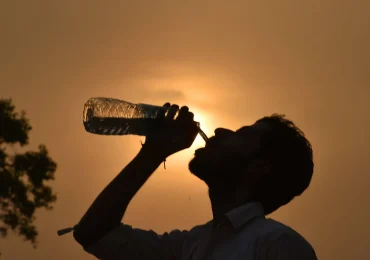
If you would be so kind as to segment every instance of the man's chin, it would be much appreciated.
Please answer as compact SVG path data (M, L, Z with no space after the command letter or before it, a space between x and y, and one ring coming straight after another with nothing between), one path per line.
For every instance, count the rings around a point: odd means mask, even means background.
M199 167L198 164L198 159L199 158L195 157L189 162L188 167L189 171L195 175L196 175L196 171L197 172Z
M204 171L205 170L204 167L198 157L195 156L189 163L188 168L189 166L189 171L197 177L203 179L200 177L204 174L202 174Z
M207 182L207 179L210 168L208 164L207 166L202 159L197 156L196 156L189 162L188 166L189 170L193 175L206 182Z

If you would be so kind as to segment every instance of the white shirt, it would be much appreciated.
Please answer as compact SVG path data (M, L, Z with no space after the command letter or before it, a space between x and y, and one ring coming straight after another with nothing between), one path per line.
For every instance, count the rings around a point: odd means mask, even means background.
M225 214L224 218L213 220L203 225L196 226L189 231L174 230L160 235L151 230L148 231L134 228L128 225L122 224L111 231L96 243L84 250L103 260L126 260L130 259L141 260L147 259L174 260L317 260L314 250L306 240L291 228L274 220L265 218L264 212L261 203L248 203L232 210Z

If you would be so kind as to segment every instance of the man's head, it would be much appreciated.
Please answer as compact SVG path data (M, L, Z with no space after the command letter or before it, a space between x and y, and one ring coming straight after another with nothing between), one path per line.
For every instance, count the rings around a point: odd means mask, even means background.
M210 138L205 147L197 150L194 157L189 164L189 170L207 184L210 190L217 192L219 196L228 196L236 191L243 191L246 201L257 201L262 203L267 215L291 201L294 197L300 195L308 187L312 177L314 165L311 145L302 132L292 121L285 119L283 115L274 115L257 120L255 124L243 127L236 131L221 128L215 129L215 136Z

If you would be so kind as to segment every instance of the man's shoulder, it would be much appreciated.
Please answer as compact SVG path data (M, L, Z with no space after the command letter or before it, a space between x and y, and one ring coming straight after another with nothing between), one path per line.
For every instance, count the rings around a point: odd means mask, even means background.
M268 240L271 242L280 240L285 239L289 239L290 241L294 240L303 245L304 244L308 246L308 247L312 247L310 243L298 232L291 227L287 225L273 219L267 218L266 218L256 223L256 226L259 239L264 240Z
M272 234L277 236L281 235L285 235L289 234L289 235L302 237L298 232L291 227L285 224L270 218L263 218L256 222L255 225L257 230L260 235L272 235Z
M195 236L199 235L210 230L212 223L212 221L208 221L210 222L207 222L203 224L201 224L194 226L189 230L189 234Z
M180 234L186 234L187 237L195 237L200 235L203 233L208 231L210 227L211 223L212 222L208 222L206 223L194 226L192 228L188 229L174 229L164 233L167 234L173 235Z
M266 232L290 232L297 233L294 229L287 225L283 223L273 219L269 218L264 218L259 221L258 225L260 225L265 228L262 229Z

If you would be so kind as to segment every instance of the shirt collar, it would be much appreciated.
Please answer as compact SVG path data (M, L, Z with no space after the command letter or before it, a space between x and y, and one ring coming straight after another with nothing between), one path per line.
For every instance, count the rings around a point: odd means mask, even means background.
M257 217L264 217L264 210L262 204L261 204L257 202L253 202L245 204L233 209L225 214L222 218L218 219L215 224L218 226L222 226L226 222L230 222L234 229L238 229L245 224L253 219Z

